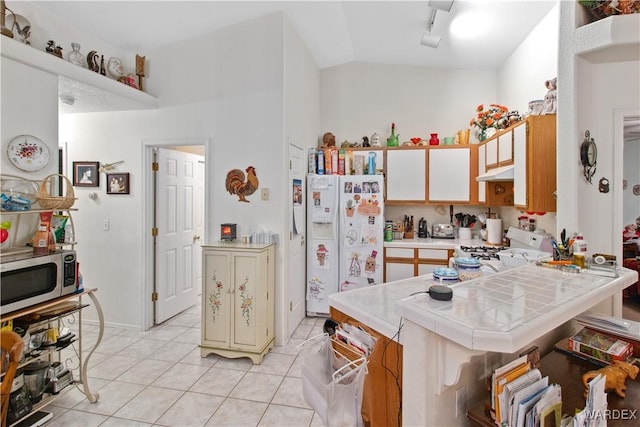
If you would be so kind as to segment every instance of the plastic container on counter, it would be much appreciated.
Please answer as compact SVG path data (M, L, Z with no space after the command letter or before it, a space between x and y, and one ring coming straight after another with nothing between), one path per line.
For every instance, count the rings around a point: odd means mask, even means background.
M437 284L439 284L447 286L459 282L459 274L457 270L453 268L447 268L441 267L443 268L436 268L432 273L433 277L433 281Z
M481 263L478 259L470 257L456 257L455 262L456 268L459 276L459 280L462 281L471 280L483 276L483 272L481 270Z

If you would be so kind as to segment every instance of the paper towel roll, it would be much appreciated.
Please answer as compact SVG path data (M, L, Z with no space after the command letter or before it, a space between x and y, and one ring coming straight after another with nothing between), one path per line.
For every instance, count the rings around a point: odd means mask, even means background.
M487 244L498 245L502 244L502 219L487 219L486 225L487 233Z

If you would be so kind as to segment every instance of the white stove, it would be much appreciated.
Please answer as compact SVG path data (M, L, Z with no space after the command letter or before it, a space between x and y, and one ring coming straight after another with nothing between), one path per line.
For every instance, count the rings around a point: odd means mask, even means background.
M482 261L500 261L498 254L501 250L502 251L509 248L501 246L483 246L460 246L456 247L456 255L463 257L470 257L478 259Z
M500 246L487 246L483 245L479 246L466 246L462 245L455 248L455 257L471 257L480 260L482 265L481 269L485 275L493 274L493 273L505 270L504 266L497 253L508 248ZM453 260L450 258L449 266L453 266Z

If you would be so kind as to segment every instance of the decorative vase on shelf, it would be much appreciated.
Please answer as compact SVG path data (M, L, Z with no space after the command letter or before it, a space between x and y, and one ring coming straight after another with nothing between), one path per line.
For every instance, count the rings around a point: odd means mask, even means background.
M486 129L482 129L479 133L478 136L478 140L481 142L487 139L487 134Z
M432 133L430 138L429 141L429 145L439 145L438 133Z
M387 138L387 146L392 147L397 147L399 144L399 140L398 137L400 136L395 134L395 123L392 123L391 130L391 134L389 138Z
M69 53L68 58L69 62L73 64L81 67L85 67L85 64L84 55L80 53L80 44L76 43L71 43L72 51Z

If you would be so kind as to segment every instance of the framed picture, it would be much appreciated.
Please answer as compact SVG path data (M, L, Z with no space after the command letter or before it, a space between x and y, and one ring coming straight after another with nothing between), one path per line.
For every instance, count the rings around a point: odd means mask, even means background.
M99 162L77 162L73 161L73 185L80 187L99 187Z
M130 190L129 179L129 173L106 173L107 181L107 185L106 194L129 194Z

